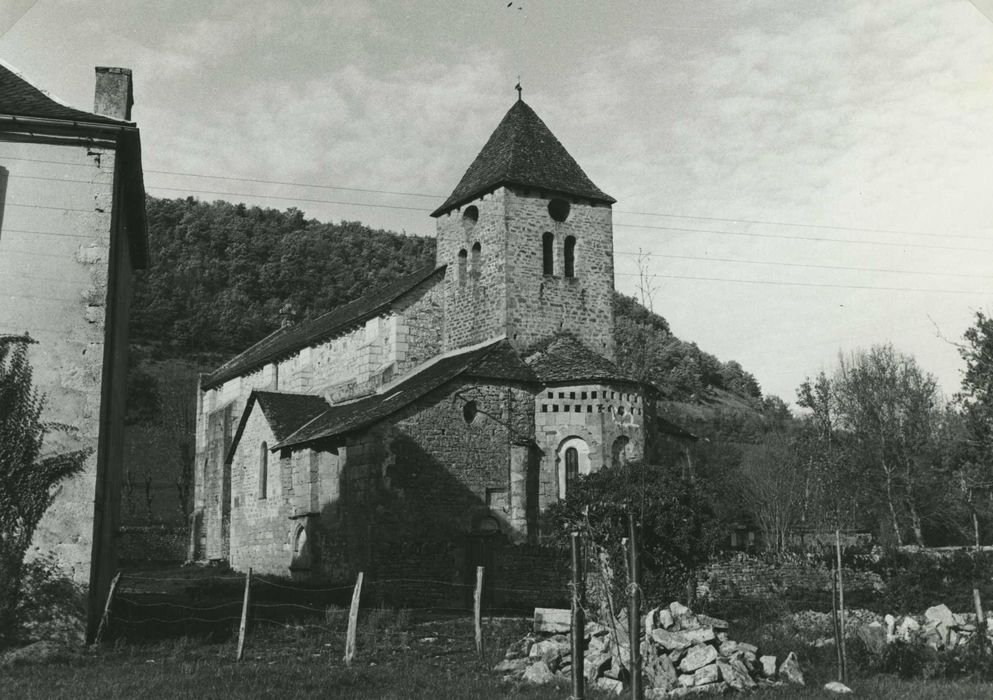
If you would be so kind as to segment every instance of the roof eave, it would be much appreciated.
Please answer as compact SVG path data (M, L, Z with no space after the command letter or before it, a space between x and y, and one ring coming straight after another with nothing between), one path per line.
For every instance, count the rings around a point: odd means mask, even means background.
M470 193L455 199L451 198L430 214L432 218L437 218L500 187L513 186L517 187L538 189L552 193L574 197L579 197L611 205L618 201L605 193L598 195L558 189L546 186L506 179L497 181L491 184L478 188Z

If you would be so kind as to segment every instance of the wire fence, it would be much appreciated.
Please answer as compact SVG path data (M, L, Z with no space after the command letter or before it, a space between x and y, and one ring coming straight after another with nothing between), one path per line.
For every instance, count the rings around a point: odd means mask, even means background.
M548 591L537 587L484 586L485 571L479 571L476 583L409 577L370 579L352 584L326 586L302 584L273 577L232 574L187 577L170 575L122 574L108 596L101 638L151 639L184 636L199 636L225 644L237 638L237 658L241 658L244 647L259 635L286 634L331 646L370 648L393 642L408 646L417 635L427 642L446 641L445 649L434 649L434 655L453 653L482 653L481 630L495 618L528 617L532 608L497 604L502 596L519 596L528 599Z

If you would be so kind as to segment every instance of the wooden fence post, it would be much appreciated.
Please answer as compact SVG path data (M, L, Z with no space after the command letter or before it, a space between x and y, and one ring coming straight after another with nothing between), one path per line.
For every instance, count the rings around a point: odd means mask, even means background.
M585 668L583 651L585 634L585 623L583 605L583 578L580 534L574 531L571 535L572 603L571 635L572 675L572 700L585 700Z
M350 666L355 655L357 623L363 578L363 572L359 571L352 598L347 629L344 660L347 666Z
M985 650L987 645L986 633L987 627L979 590L974 588L973 595L974 606L977 617L977 622L976 629L979 636L979 645L981 650Z
M239 629L239 635L236 658L237 661L241 661L243 657L245 641L247 630L248 614L250 602L250 591L252 574L252 570L250 567L246 575L243 599L243 604Z
M631 675L631 700L644 700L644 693L641 670L641 659L640 644L641 640L640 623L640 569L638 545L636 534L635 516L629 507L628 514L630 555L629 556L630 569L629 578L630 587L629 610L630 671Z
M476 584L474 594L474 618L475 640L477 653L482 659L483 651L483 644L481 618L482 597L484 570L484 566L477 566L476 571Z
M117 588L123 573L119 571L112 580L109 588L104 610L94 640L94 644L99 645L105 632L109 627L110 621L110 617Z
M838 595L840 638L839 640L841 652L841 683L848 683L847 670L847 660L845 636L846 636L846 625L844 599L844 586L843 582L841 548L840 529L836 529L836 551Z

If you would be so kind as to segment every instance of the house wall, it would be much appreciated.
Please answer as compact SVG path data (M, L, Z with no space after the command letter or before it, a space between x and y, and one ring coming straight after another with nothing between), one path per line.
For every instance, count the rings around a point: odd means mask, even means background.
M46 452L85 449L92 451L81 474L64 482L34 535L32 554L53 553L76 581L89 582L91 563L105 352L115 155L113 149L0 141L0 166L6 173L6 187L0 190L0 334L29 334L39 342L28 350L36 386L45 399L43 420L75 426L75 434L49 433L43 446ZM126 245L118 246L119 268L116 315L125 322L130 285ZM111 360L115 375L119 380L124 356L121 346L128 328L123 324L113 341ZM112 381L112 394L119 395L121 383ZM97 508L112 508L108 502L98 501ZM112 451L107 459L120 459Z

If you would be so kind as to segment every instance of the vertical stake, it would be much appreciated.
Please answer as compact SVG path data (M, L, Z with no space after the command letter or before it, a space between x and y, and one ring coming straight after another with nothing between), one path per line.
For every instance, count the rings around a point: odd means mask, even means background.
M986 635L987 627L979 591L980 590L973 588L973 599L975 611L977 618L977 633L979 636L979 641L980 649L985 651L987 644Z
M94 644L100 644L104 633L109 627L110 623L110 616L117 587L123 573L119 571L112 580L109 588L104 610L94 640Z
M831 567L832 571L832 624L835 643L838 681L842 683L843 673L843 667L841 637L838 612L838 601L837 597L838 593L838 574L835 566L833 563Z
M844 599L844 590L842 570L840 529L836 528L836 552L837 572L839 616L841 660L841 669L842 683L848 683L847 672L847 660L845 638L846 627Z
M572 612L571 626L572 684L572 695L571 700L584 700L585 694L585 671L583 647L585 627L583 604L584 592L580 534L574 531L571 535Z
M344 659L346 666L350 666L355 655L357 622L363 577L361 570L358 574L352 597L346 636L345 653Z
M482 659L483 649L483 644L481 618L482 597L484 570L484 566L476 566L476 582L474 594L474 618L475 640L477 653Z
M630 585L629 614L631 693L632 700L644 700L641 671L640 638L640 567L634 514L629 507L628 514L630 555L629 556L630 567L629 578Z
M239 635L236 658L238 662L243 659L244 648L247 631L248 614L250 602L250 591L252 574L252 570L250 567L246 575L242 610L239 631Z

